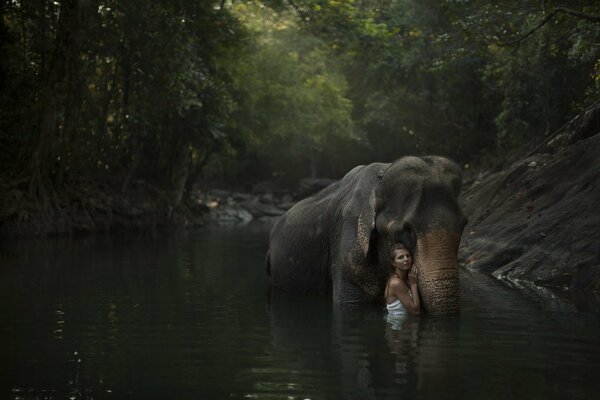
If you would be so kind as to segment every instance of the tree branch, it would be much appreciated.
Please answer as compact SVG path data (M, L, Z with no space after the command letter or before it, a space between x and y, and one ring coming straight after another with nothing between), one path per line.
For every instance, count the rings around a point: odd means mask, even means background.
M600 15L595 15L583 13L575 10L563 7L556 7L553 11L548 14L538 25L528 32L516 39L508 42L499 42L503 46L508 46L519 43L527 38L536 32L540 29L559 13L565 14L589 21L595 23L600 23Z
M595 23L600 23L600 15L595 15L583 13L576 10L569 9L564 7L557 7L556 6L555 11L561 12L566 14L569 15Z
M302 8L296 4L295 4L293 0L287 0L287 1L296 12L303 22L310 18L310 14L302 10Z

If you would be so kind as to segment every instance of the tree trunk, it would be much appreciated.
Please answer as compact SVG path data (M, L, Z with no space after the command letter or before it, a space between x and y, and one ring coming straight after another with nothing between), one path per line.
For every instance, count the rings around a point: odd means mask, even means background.
M76 53L74 37L78 36L79 0L61 1L60 15L57 24L57 31L53 53L48 68L47 74L43 74L40 93L40 116L39 129L29 166L30 184L29 190L32 195L43 196L47 187L51 186L50 181L50 174L53 164L58 161L57 156L58 137L60 133L59 121L64 112L67 64L69 55Z
M197 182L210 158L212 154L212 147L208 146L206 150L203 154L201 158L197 161L195 165L193 165L189 173L186 181L185 186L184 196L189 195L192 189L193 189L193 185Z
M129 167L125 178L122 184L121 189L121 193L126 193L133 178L137 172L142 156L142 152L143 148L142 143L140 136L145 136L145 133L140 134L136 132L131 133L130 141L131 157Z
M85 37L84 27L89 23L89 0L80 0L77 7L74 11L69 22L69 37L70 43L66 50L65 65L65 84L66 92L65 97L63 126L59 133L59 138L57 151L60 158L56 163L56 172L54 184L57 189L62 185L66 169L73 166L74 161L71 157L77 150L72 148L72 144L77 135L81 123L82 103L84 96L84 85L85 79L83 75L83 63L81 56L83 49L83 41Z
M176 151L176 156L173 165L171 176L171 184L172 188L171 193L171 205L172 209L176 209L180 204L185 192L185 186L189 172L189 144L185 140Z
M118 66L117 68L116 62L112 62L110 67L108 67L105 73L102 102L97 124L98 134L102 137L106 136L107 132L107 126L110 107L110 103L117 83Z
M131 82L133 76L131 62L131 54L129 50L127 50L124 61L123 91L122 104L122 117L125 134L129 135L130 151L131 156L130 157L127 173L121 187L121 192L126 193L132 179L136 173L139 165L142 154L142 147L141 134L135 130L130 122L130 112Z

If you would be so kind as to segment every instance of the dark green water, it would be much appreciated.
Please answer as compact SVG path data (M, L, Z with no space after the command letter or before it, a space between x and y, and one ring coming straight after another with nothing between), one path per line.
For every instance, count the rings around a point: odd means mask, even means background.
M0 399L510 399L592 399L600 392L600 322L597 314L581 313L559 303L536 300L523 291L506 288L495 281L475 273L461 271L462 311L461 316L408 318L397 331L389 328L378 306L358 309L334 309L326 297L297 297L270 290L263 268L267 231L258 227L205 233L168 235L155 237L118 235L83 238L11 241L0 244Z

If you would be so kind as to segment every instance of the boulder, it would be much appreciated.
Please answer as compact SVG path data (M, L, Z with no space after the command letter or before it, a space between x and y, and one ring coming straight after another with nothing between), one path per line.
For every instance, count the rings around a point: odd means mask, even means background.
M209 215L209 219L216 225L223 226L245 225L254 219L253 215L243 208L235 206L225 205L222 205L210 208Z
M274 193L278 190L277 186L274 182L270 181L260 181L253 186L251 190L251 193L255 194Z
M279 216L285 213L285 210L279 208L271 204L267 204L262 202L257 198L242 203L242 207L252 214L256 218L268 216L268 217Z
M326 178L307 178L300 181L297 196L299 198L304 198L312 195L318 192L336 181L332 179Z

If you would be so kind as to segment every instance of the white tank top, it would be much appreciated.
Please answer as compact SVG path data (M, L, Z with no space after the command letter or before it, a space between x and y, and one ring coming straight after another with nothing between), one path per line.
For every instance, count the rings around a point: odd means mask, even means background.
M399 299L397 299L393 302L388 304L386 304L386 307L388 312L388 316L402 316L407 315L407 311L401 303Z

